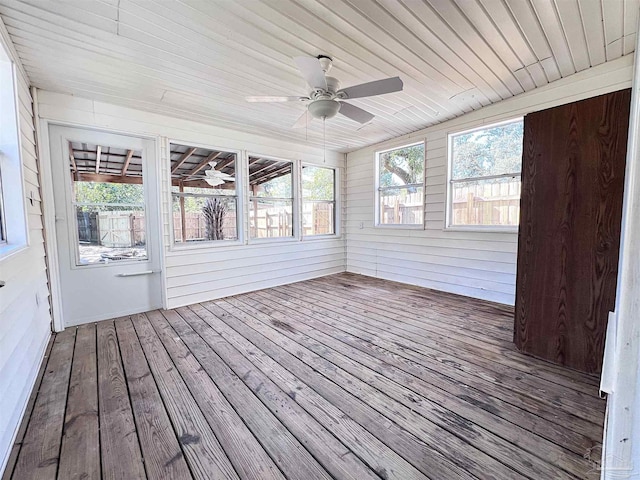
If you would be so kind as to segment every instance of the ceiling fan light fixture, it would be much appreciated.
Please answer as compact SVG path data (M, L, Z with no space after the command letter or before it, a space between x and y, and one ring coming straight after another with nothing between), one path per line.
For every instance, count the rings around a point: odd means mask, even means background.
M314 101L308 105L308 109L313 118L326 119L332 118L337 115L340 109L341 105L338 101L334 100L324 100L323 99Z

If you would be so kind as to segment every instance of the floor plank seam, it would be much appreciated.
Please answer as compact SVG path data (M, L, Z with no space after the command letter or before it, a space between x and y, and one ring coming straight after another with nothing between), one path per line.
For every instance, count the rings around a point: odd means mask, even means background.
M450 412L455 415L461 415L454 411L449 409L445 406L436 402L434 402L419 392L415 390L410 387L406 387L413 392L413 394L426 400L438 404L442 408ZM344 355L330 345L317 338L313 339L327 348L332 350L342 355ZM530 454L536 456L542 461L549 465L552 465L548 460L538 455L535 451L527 450ZM442 427L449 431L453 434L457 436L462 440L465 438L454 429L449 429ZM356 359L359 357L354 357L353 361L357 363L363 367L371 369L371 368ZM477 427L488 433L492 433L484 427L476 423ZM431 421L428 417L418 412L415 412L427 421ZM505 441L511 443L511 442L508 438L502 437L498 434L495 435ZM396 381L390 378L386 377L390 381L394 382L397 386L403 386ZM559 447L565 449L567 454L576 455L568 450L561 446L560 446ZM390 396L382 391L378 389L383 395ZM388 397L392 400L399 401L399 400L392 397ZM504 464L509 467L512 468L512 465ZM568 473L572 473L569 470L564 470ZM379 374L381 373L375 371L375 370L371 370ZM335 363L328 359L327 360L333 363ZM496 460L500 461L500 459L493 457L497 459ZM336 341L340 341L336 339ZM380 374L384 376L384 374ZM243 299L244 304L245 303Z
M129 382L127 377L124 359L118 331L115 324L119 320L114 320L114 330L116 338L116 344L118 348L124 379L124 383L127 390L127 397L132 410L132 416L136 430L136 433L140 431L139 424L139 420L133 411L133 404ZM146 477L149 477L148 467L144 452L143 446L139 434L136 434L137 439L140 450L142 462ZM129 316L124 318L130 318ZM145 360L146 362L146 355Z
M388 332L395 337L402 338L405 342L409 341L420 346L406 345L403 347L410 350L418 354L424 354L419 348L427 348L435 351L442 355L451 356L451 352L438 348L425 346L422 342L415 338L410 338L411 332L391 332L383 327L383 331ZM571 411L567 411L565 407L557 405L545 398L540 398L533 393L528 391L522 392L516 389L508 383L501 387L507 388L520 394L524 393L526 395L534 401L542 401L552 408L560 408L570 415L576 415ZM349 318L354 322L360 322L370 326L370 328L379 328L375 326L382 322L378 320L369 320L363 321L361 314L357 317L349 314ZM483 372L487 370L487 367L467 359L464 363L473 366L472 368ZM356 324L355 329L361 329L360 325ZM592 420L585 418L585 420L594 423ZM280 291L279 287L273 290ZM499 373L495 372L496 376Z
M222 362L230 368L241 382L248 388L252 395L254 395L269 411L273 411L271 409L259 396L255 395L251 387L247 384L245 379L240 376L236 374L234 370L229 363L224 360L207 341L202 336L198 331L194 329L194 331L209 347L214 354L217 355L221 362ZM296 437L297 440L299 441L301 446L308 452L311 457L315 459L318 464L322 465L322 464L319 459L315 456L313 452L308 449L305 445L304 441ZM212 330L216 331L216 332L219 336L221 334L215 330L214 328L209 325L209 327L213 329ZM282 423L280 419L279 419L276 414L276 417L280 423ZM229 402L235 410L235 407L233 407L233 404L230 400ZM263 444L258 438L259 443L263 446ZM233 348L237 351L233 345L229 345ZM283 474L286 478L286 474L284 471ZM282 391L282 393L286 395L286 392ZM189 323L186 319L182 319L186 321L185 322ZM239 352L237 352L241 355L243 353ZM288 428L284 425L283 426L284 428ZM330 472L326 472L330 475L331 475ZM265 452L266 450L268 455L269 453L266 449ZM272 458L275 463L275 459ZM295 434L293 434L294 436L295 438ZM340 441L340 439L336 440ZM351 451L350 448L349 451Z
M514 320L511 307L351 273L341 273L167 310L157 310L75 327L51 336L22 419L3 480L44 477L61 480L83 474L94 477L207 479L278 480L432 480L493 478L497 480L592 478L594 465L587 455L602 442L604 403L596 396L597 378L523 355L513 348L508 332Z
M56 479L58 476L62 451L62 448L65 436L66 426L66 415L68 407L69 390L71 382L71 372L76 351L77 332L77 328L73 326L74 332L73 352L71 356L69 370L70 368L70 372L69 379L67 383L67 387L65 405L64 411L62 417L62 433L58 452L55 477Z
M346 374L367 384L372 388L378 392L382 397L387 399L387 403L391 404L396 403L399 405L403 405L401 401L392 397L388 394L376 386L371 384L365 380L361 379L342 367L337 367L342 369ZM446 431L459 438L461 437L458 434L451 430L443 426L433 422L432 420L425 416L417 413L420 417L438 427ZM335 363L318 353L314 352L314 350L307 346L302 344L298 341L294 339L292 339L293 342L299 345L304 348L309 349L321 358L335 365ZM281 333L272 325L268 324L265 320L261 319L255 315L253 315L245 310L245 313L249 314L255 319L260 322L262 322L265 326L274 330L279 333ZM495 460L501 463L516 473L518 472L512 466L499 461L501 460L496 458ZM404 405L405 407L413 411L411 407ZM474 446L478 452L482 452ZM290 335L283 334L288 337ZM306 336L306 335L301 333L301 335ZM379 412L382 414L384 412Z
M278 469L284 477L287 477L285 472L279 467L274 457L265 446L264 442L257 437L255 437L258 442L263 449L266 453L272 460ZM225 397L224 391L218 387L223 395L227 400L235 412L239 417L242 421L246 428L253 433L250 427L242 417L234 405L226 395ZM185 346L187 347L198 363L202 364L199 359L191 349L185 342ZM200 337L204 343L208 345L206 341L200 334L197 330L193 329L194 333ZM177 312L180 317L182 318L185 323L189 324L189 322ZM219 355L220 361L226 364L231 368ZM216 386L217 384L214 379L207 373ZM211 349L214 354L216 352ZM268 408L266 404L264 408ZM261 400L258 398L259 402ZM242 380L239 376L240 380Z
M407 321L406 318L399 316L397 312L389 312L388 314L382 313L389 310L385 305L375 306L381 312L375 314L384 316L393 321L408 326L413 325ZM478 342L478 338L470 337L472 342L464 341L474 348L484 349L490 352L490 350L485 348L482 342ZM361 304L363 308L367 308L370 306L363 302L358 298L353 299L349 297L345 300L354 303ZM512 342L507 342L506 344L502 343L498 346L501 348L512 346ZM453 340L457 340L456 338L450 335L440 333L439 335L443 335ZM427 319L426 324L431 325L436 319ZM322 298L326 298L327 292L323 290L320 290L323 296ZM415 318L414 321L418 321L425 322L425 318ZM514 348L508 351L513 354L518 353ZM297 288L294 284L289 286L293 288ZM342 298L346 297L343 295L338 295ZM461 335L466 335L462 331ZM319 282L311 282L315 284ZM315 289L311 288L312 292ZM414 312L406 311L410 313ZM458 330L456 333L460 333Z
M505 346L505 347L509 349L509 353L514 354L518 354L512 342L512 336L510 335ZM392 311L388 313L393 315L391 318L395 321L407 324L405 317L396 318L397 312ZM418 313L411 310L408 310L415 308L412 306L408 306L405 304L400 304L401 311L405 311L408 313ZM327 280L316 279L310 282L313 285L327 285ZM369 304L364 303L356 296L355 300L350 297L347 300L354 302L361 303L365 308ZM556 368L558 366L536 358L536 362L542 362L547 366ZM419 317L414 319L416 321L422 321L427 320L427 323L431 323L432 319ZM389 308L385 305L376 305L377 308L385 311L389 311ZM482 343L478 346L477 342L472 346L482 348ZM368 298L372 298L368 293L364 293ZM474 327L473 331L481 334L484 332L478 332ZM325 294L327 294L325 290L319 289ZM340 296L344 298L344 295ZM387 301L388 303L393 301ZM565 371L570 369L564 369Z
M240 478L240 476L238 473L237 469L233 464L229 455L224 448L224 446L222 442L220 442L219 436L220 434L215 431L215 426L210 423L209 419L205 417L205 419L207 422L214 435L220 444L227 458L234 468L234 469ZM185 384L189 390L192 396L193 396L193 394L190 388L190 384L184 376L183 374L177 366L174 360L174 366L176 370L183 380ZM187 342L182 342L184 345L188 350L195 360L200 366L200 368L204 368L203 367L200 361L194 354L186 343ZM167 322L169 328L171 328L173 332L177 335L177 334L171 325ZM194 400L195 402L198 406L200 409L200 406L194 396ZM156 332L157 335L158 333L158 332L153 324L153 322L150 322L154 328ZM218 386L216 383L214 379L209 376L210 377L212 382ZM231 402L229 402L229 403L233 409L237 412ZM164 318L164 311L159 311L163 316ZM224 392L218 387L222 394L224 397ZM161 343L163 343L162 340L159 335L158 334L158 339L159 337ZM173 357L167 352L167 353L173 361ZM240 419L242 420L242 418L239 414Z
M53 333L45 350L45 354L41 365L42 375L37 380L33 390L27 402L30 402L33 397L33 402L30 411L25 410L25 416L18 428L18 432L23 429L22 437L19 442L15 442L18 448L13 465L7 465L8 469L10 466L10 472L5 471L1 479L5 479L9 480L14 478L13 477L24 442L24 438L31 422L32 415L36 400L45 377L51 354L56 334ZM23 427L22 422L26 422ZM29 407L29 403L27 403L27 408Z
M315 371L319 375L320 375L327 381L331 383L338 389L348 394L351 394L338 384L332 379L327 377L313 367L302 360L298 360L310 369ZM400 425L395 421L376 410L386 421L392 423L399 429L414 438L416 441L421 442L422 440L418 437L412 433L407 431ZM262 333L255 330L251 326L247 325L247 328L251 329L258 335L262 336L267 342L272 343L276 347L281 348L279 345L263 335ZM313 387L309 387L311 388L328 401L332 403L330 399L322 391L318 390ZM222 318L218 316L218 318L228 324L231 329L238 330L232 325L227 322ZM261 349L268 356L278 362L271 354ZM209 310L206 305L203 305L205 309ZM244 336L242 333L238 332L240 336ZM291 353L284 350L290 355L292 355ZM215 301L212 303L217 303L220 301ZM237 317L236 318L242 322L242 320ZM369 432L376 436L373 432ZM407 461L412 462L408 458ZM398 453L402 455L400 452L395 452ZM261 348L257 346L256 348ZM339 408L341 407L335 405Z
M167 406L164 397L159 393L160 400L171 425L174 436L175 436L181 452L192 478L195 478L191 465L188 461L184 451L184 447L181 441L179 441L179 437L177 429L175 423L171 417L167 412ZM146 363L157 389L159 390L158 384L153 372L149 365L149 361L147 357L147 354L142 345L134 324L132 321L132 325L134 329L136 341L140 344L140 348L144 357ZM136 418L135 414L133 418Z

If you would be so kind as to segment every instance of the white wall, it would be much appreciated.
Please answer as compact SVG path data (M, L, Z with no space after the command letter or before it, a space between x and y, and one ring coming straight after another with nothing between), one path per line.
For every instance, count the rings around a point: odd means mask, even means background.
M17 81L19 108L19 125L25 197L33 196L33 205L27 200L28 228L29 243L27 247L10 256L0 259L0 279L6 282L0 293L0 475L6 465L14 437L33 386L51 332L42 220L38 172L39 165L36 157L32 101L29 89L29 83L18 64ZM13 61L18 61L4 26L0 20L0 40L10 53ZM17 208L13 205L5 205L5 209Z
M629 87L631 83L633 54L579 73L545 86L432 127L389 141L352 152L347 155L346 216L347 270L353 272L422 286L508 304L514 304L517 249L517 233L468 232L444 230L445 222L447 170L447 134L524 115L531 112ZM374 228L374 215L375 151L403 145L422 140L426 141L426 169L425 228L420 230L382 227Z
M625 182L622 222L621 242L614 324L609 326L612 335L607 337L606 351L613 354L604 358L611 361L612 368L604 370L602 383L613 388L608 390L606 428L602 462L604 467L602 479L611 480L623 478L640 478L640 130L640 66L637 62L640 43L640 35L637 40L632 102Z
M81 125L129 134L157 137L163 191L162 210L166 296L167 306L171 308L192 303L344 271L345 267L345 246L343 237L297 241L272 241L249 245L196 247L182 250L170 248L170 197L168 193L169 175L167 152L168 140L226 149L241 150L250 153L323 165L325 160L322 150L306 146L165 116L47 91L38 91L39 118L52 122ZM344 154L327 152L325 165L343 168ZM338 189L341 193L343 189L341 184Z

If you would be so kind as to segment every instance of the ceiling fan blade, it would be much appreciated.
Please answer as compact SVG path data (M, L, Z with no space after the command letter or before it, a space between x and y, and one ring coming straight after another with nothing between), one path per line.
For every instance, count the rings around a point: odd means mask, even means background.
M262 103L269 102L267 103L280 102L285 102L300 101L309 100L309 97L293 96L248 96L244 98L248 102L256 103L257 102Z
M344 102L340 102L341 106L339 112L341 114L345 116L362 124L364 124L372 120L376 116L360 108L348 103Z
M400 91L403 89L403 82L398 76L385 79L379 80L357 85L343 89L338 92L338 95L342 95L346 98L359 98L380 95Z
M312 88L326 90L327 86L325 75L318 59L313 57L295 57L294 60L303 77Z
M305 111L296 121L292 126L292 128L303 128L309 125L313 118L310 114L308 110L305 110Z

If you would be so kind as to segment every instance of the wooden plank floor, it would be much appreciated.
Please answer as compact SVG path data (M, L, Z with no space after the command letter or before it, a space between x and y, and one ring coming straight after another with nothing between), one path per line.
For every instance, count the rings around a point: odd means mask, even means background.
M513 309L495 304L351 274L341 274L166 311L156 311L69 329L55 336L45 366L3 479L277 479L517 479L554 479L599 478L596 462L599 458L605 402L597 397L598 379L519 354L512 345Z

